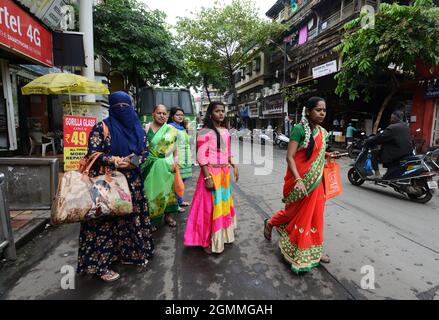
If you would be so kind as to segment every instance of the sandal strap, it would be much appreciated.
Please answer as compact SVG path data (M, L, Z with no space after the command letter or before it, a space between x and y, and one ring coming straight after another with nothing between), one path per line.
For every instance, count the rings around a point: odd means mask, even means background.
M107 280L113 280L118 278L119 276L119 274L111 270L107 270L101 277L102 279Z

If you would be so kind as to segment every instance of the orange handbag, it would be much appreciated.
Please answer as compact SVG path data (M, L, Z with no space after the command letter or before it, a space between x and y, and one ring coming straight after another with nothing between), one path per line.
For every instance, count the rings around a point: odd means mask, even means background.
M175 171L174 190L175 194L181 198L183 198L185 190L185 186L179 170L179 168L180 167L176 166Z
M326 197L326 201L342 194L342 186L340 172L340 167L338 163L333 159L328 159L325 164L324 169L324 184Z

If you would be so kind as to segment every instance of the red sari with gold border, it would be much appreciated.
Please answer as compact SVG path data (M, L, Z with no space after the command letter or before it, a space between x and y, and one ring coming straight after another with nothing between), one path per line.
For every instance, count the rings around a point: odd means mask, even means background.
M293 174L289 168L285 177L284 188L284 198L285 208L281 210L271 218L270 223L277 228L281 235L279 246L284 257L290 264L293 271L297 273L304 271L309 271L318 265L322 256L323 248L324 210L326 198L322 180L325 161L326 143L327 131L319 126L317 132L314 136L315 144L311 158L307 160L306 153L306 148L300 147L294 158L297 169L308 191L308 196L294 189L295 183L295 179Z

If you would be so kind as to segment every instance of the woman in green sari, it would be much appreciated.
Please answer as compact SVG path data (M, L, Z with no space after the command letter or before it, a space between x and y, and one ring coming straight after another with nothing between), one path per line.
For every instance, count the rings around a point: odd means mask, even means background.
M178 205L174 189L175 169L178 164L176 142L178 133L176 129L166 123L168 116L167 108L163 105L159 105L154 108L152 115L153 117L153 122L145 126L145 130L147 135L149 147L149 154L147 159L142 166L142 171L144 179L144 188L145 194L148 200L148 206L152 225L156 226L160 224L164 217L167 224L172 227L176 227L176 222L170 213L176 213L178 210Z

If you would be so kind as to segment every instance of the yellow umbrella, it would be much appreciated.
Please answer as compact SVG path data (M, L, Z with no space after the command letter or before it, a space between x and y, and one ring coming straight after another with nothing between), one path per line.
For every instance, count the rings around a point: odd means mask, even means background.
M108 88L103 84L79 75L68 73L51 73L40 77L32 81L21 89L23 95L50 95L69 94L70 107L72 112L71 94L109 94Z
M108 88L103 84L85 77L68 73L52 73L40 77L34 80L22 88L22 95L48 95L52 94L56 95L61 94L109 94Z

